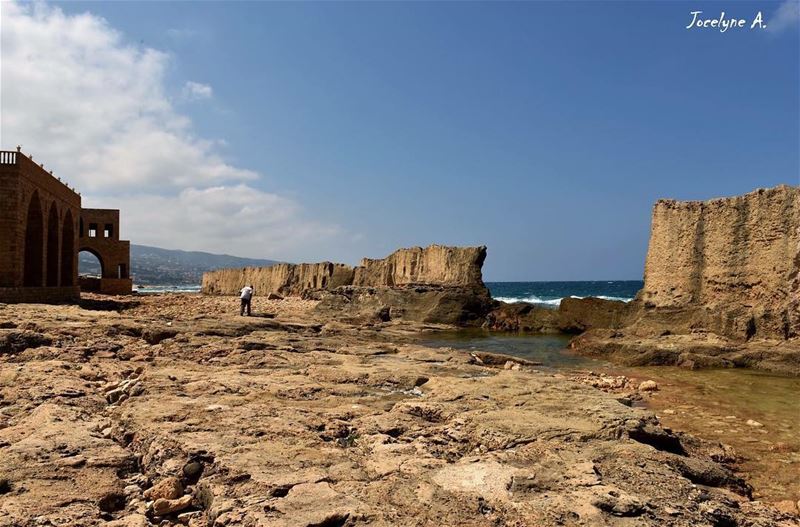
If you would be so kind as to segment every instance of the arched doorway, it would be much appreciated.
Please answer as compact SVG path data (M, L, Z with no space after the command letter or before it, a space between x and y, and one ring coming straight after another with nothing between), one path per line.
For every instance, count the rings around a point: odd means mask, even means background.
M41 287L43 282L43 217L41 205L38 193L36 190L32 196L29 204L26 222L25 249L24 268L24 286L33 287Z
M74 267L74 232L73 217L69 209L65 214L63 229L61 251L61 287L75 286Z
M49 288L58 286L59 270L59 233L58 214L56 205L53 202L50 207L50 212L48 217L47 234L47 250L46 257L47 261L46 274L46 284Z
M99 278L104 275L103 262L99 254L92 250L83 248L79 253L79 274L83 277L95 277Z

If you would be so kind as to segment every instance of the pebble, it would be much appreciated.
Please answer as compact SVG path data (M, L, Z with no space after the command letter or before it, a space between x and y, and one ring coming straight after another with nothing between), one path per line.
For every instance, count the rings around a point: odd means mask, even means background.
M161 499L170 500L180 497L183 493L183 486L177 478L173 477L167 477L159 482L149 489L144 492L144 497L149 500L157 500Z
M670 415L675 414L675 410L671 409L665 409L664 408L663 413L666 414Z
M641 382L638 388L639 391L649 392L652 391L658 391L658 385L655 381L649 380Z
M128 485L124 487L124 494L127 496L132 496L137 495L141 492L141 488L137 485Z
M190 479L194 479L199 477L203 470L203 466L200 462L196 461L190 461L184 465L182 471L185 476Z
M758 428L763 427L763 424L757 421L750 419L749 418L746 422L747 425L749 426Z
M201 511L191 511L189 512L185 512L177 515L177 519L180 523L185 525L189 523L193 518L197 518L201 515Z
M168 499L160 498L154 501L152 505L152 513L157 516L162 516L176 512L182 511L191 505L192 497L188 494L177 499Z

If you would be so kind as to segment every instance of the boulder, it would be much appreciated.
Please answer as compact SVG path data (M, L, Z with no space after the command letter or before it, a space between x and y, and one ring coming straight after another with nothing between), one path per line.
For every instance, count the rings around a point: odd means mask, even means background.
M404 320L417 322L447 324L463 326L477 326L482 324L493 303L486 288L447 287L443 286L408 286L406 287L344 287L330 293L316 306L315 311L327 317L363 323L372 323L387 322L391 320Z
M183 495L183 487L181 483L177 478L170 476L160 481L152 487L148 489L143 493L146 500L153 500L164 499L169 500L177 498Z

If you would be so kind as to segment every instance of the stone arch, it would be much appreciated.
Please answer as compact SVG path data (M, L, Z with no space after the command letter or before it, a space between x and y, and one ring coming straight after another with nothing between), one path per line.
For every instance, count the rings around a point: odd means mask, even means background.
M25 226L24 279L24 286L33 287L41 287L43 284L43 247L44 243L43 222L43 216L41 204L38 191L34 191L29 203Z
M87 252L91 254L96 257L100 265L100 277L106 277L105 263L99 251L89 247L83 246L79 249L79 253L83 252Z
M62 232L61 253L61 287L75 286L75 277L74 224L74 220L71 211L67 210L64 220Z
M58 212L55 202L50 205L50 211L48 216L47 229L46 260L46 285L49 287L57 287L59 278L59 241L60 235Z

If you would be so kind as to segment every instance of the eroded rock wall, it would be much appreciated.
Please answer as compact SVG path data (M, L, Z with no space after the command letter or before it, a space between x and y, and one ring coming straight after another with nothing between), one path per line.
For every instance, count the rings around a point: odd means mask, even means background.
M202 291L207 294L235 294L247 283L252 284L258 294L277 293L283 295L301 295L312 291L331 290L341 286L378 287L394 287L415 284L460 287L473 287L484 288L481 271L486 255L486 247L451 247L432 245L425 248L417 247L397 250L385 259L363 259L362 265L354 268L346 265L327 262L314 264L281 264L260 268L225 269L204 273Z
M769 189L761 189L742 196L704 201L681 202L661 199L654 207L650 242L645 269L645 283L638 300L644 307L644 318L679 316L683 313L693 313L692 317L705 329L734 338L790 338L800 334L800 318L798 312L800 253L800 189L788 185Z
M452 247L436 245L431 245L425 248L419 247L400 249L383 259L363 259L360 266L356 268L353 285L377 287L384 286L398 286L412 284L444 285L453 286L482 286L482 266L486 257L486 247Z
M271 293L297 296L308 290L331 290L343 285L348 285L352 283L354 272L352 267L342 264L324 262L313 264L278 264L267 267L252 267L236 269L225 269L204 273L203 277L202 290L204 294L221 294L225 295L236 294L246 283L253 286L257 295L265 295Z

